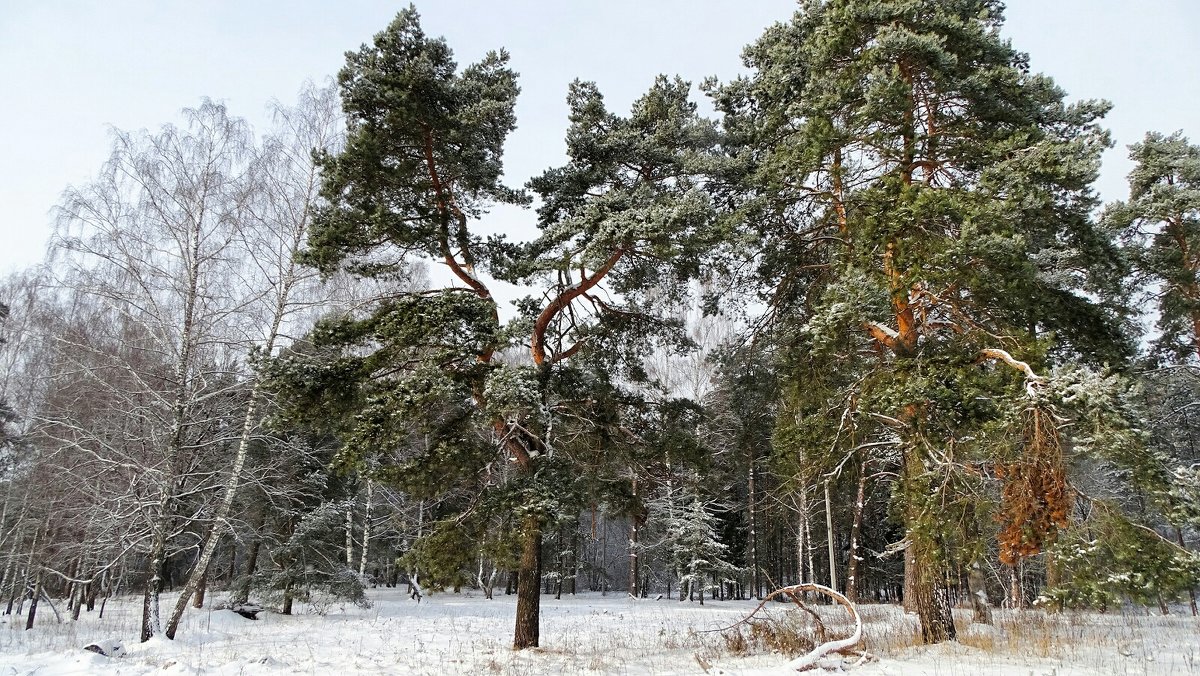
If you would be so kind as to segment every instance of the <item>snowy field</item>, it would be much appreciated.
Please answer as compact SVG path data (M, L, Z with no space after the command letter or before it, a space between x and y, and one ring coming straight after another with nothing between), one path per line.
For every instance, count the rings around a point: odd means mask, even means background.
M615 595L584 594L559 600L543 596L542 649L520 652L509 650L516 597L483 600L479 595L442 593L415 604L399 590L368 590L374 604L369 610L337 605L316 607L299 604L293 617L265 612L254 622L227 611L189 610L176 642L159 639L137 644L140 599L131 597L110 601L103 621L85 612L78 623L58 623L46 605L39 609L39 626L24 632L24 617L0 619L0 674L312 674L757 674L780 673L787 657L760 651L743 654L718 630L734 623L756 606L751 602L681 603L669 600L633 600ZM916 623L894 607L864 606L866 648L879 659L855 667L839 658L827 658L816 673L841 668L863 675L1068 676L1099 674L1200 674L1200 622L1189 616L1067 614L997 611L995 628L967 627L965 614L959 617L961 642L930 647L914 646ZM121 659L108 658L81 650L87 643L113 638L123 641L129 653ZM839 635L847 628L836 608L819 607L831 633ZM773 606L769 611L780 617L784 606ZM169 608L174 598L166 594L163 608Z

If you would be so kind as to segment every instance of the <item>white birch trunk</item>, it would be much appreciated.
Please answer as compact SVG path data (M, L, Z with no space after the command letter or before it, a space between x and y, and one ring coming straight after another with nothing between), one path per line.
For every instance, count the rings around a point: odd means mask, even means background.
M373 480L367 478L367 491L364 520L359 569L359 573L360 577L365 575L368 558L369 543L371 534L372 502L373 496Z
M832 518L830 487L829 482L827 479L824 483L825 510L827 531L827 544L828 548L830 588L837 591L837 582L835 552L834 537Z
M287 192L293 188L298 190L300 203L296 205L294 220L283 223L284 235L278 242L279 277L273 280L276 291L270 314L270 322L263 341L264 355L271 357L281 337L281 328L290 310L295 289L303 280L296 257L306 237L318 193L318 176L315 166L308 164L299 186L285 185L276 186L284 195L272 195L286 211L292 209ZM259 422L259 409L262 399L261 379L255 376L241 424L241 432L232 468L206 540L202 544L198 560L173 610L166 633L169 638L174 638L180 620L192 595L196 592L210 564L220 538L228 527L228 517L237 492L240 487L248 450ZM327 147L331 142L333 125L329 110L323 109L319 93L314 92L295 110L302 119L288 140L303 147L304 152L310 152L313 147ZM279 109L276 113L289 120L292 113Z
M347 506L345 517L345 561L347 569L353 570L353 502Z

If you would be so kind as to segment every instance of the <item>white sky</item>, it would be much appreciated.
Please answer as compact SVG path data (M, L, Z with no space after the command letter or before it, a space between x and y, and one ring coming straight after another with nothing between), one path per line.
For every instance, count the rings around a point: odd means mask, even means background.
M0 89L5 100L0 109L0 274L39 262L51 227L51 210L65 186L87 182L109 155L109 128L150 129L178 120L177 111L208 97L225 101L231 112L265 129L265 105L272 97L289 103L305 79L320 81L340 69L346 52L371 39L403 5L373 0L307 1L0 0ZM726 80L740 72L740 51L771 22L788 19L795 4L790 0L472 0L426 0L418 5L427 34L446 36L461 65L473 61L491 48L506 47L520 76L519 127L507 143L507 181L514 186L562 161L566 86L575 77L597 81L613 109L621 111L661 73L679 74L695 83L710 74ZM1107 98L1116 104L1107 121L1118 146L1107 155L1099 188L1106 201L1125 197L1124 177L1130 168L1124 147L1150 130L1169 132L1180 128L1200 143L1200 2L1181 0L1010 0L1006 32L1018 49L1031 53L1033 68L1053 76L1072 98ZM532 233L532 212L503 212L492 226Z

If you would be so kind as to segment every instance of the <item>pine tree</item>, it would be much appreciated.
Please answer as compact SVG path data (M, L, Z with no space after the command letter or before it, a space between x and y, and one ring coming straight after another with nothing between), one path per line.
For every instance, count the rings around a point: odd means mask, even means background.
M743 561L748 572L750 596L762 598L762 588L766 582L761 573L760 560L764 560L762 536L766 529L763 523L765 512L761 503L770 503L765 497L772 486L772 474L764 470L764 460L772 455L772 432L775 426L779 399L774 365L768 361L769 356L756 350L731 348L719 354L720 364L713 390L705 401L708 417L705 429L716 456L724 456L723 464L730 475L719 478L739 488L745 487L744 516L741 520L743 551L731 553L731 560Z
M1197 450L1190 410L1197 397L1195 367L1200 359L1200 225L1200 147L1191 144L1179 131L1168 136L1151 132L1141 142L1130 146L1130 157L1136 164L1129 177L1130 199L1107 206L1104 216L1107 225L1118 232L1134 271L1131 285L1157 323L1148 361L1160 368L1145 375L1146 406L1157 423L1153 429L1153 441L1173 470L1175 483L1165 511L1176 547L1185 548L1184 529L1190 524L1194 529L1200 509L1200 491L1196 491ZM1194 574L1187 584L1193 615L1198 612L1194 588L1198 581Z
M1095 200L1089 188L1109 137L1096 126L1108 104L1092 101L1070 104L1049 78L1029 73L1027 58L1000 37L1002 4L994 1L809 0L789 23L775 26L745 52L752 75L715 91L730 137L743 145L749 197L743 204L765 238L759 273L770 294L794 363L792 406L801 423L778 444L798 461L829 467L860 446L889 451L879 458L898 465L893 510L906 527L913 595L926 643L954 638L942 568L979 550L964 523L982 523L978 475L962 463L982 461L992 449L982 442L995 422L1032 405L1003 405L1025 399L1037 370L1057 361L1120 362L1130 351L1120 335L1119 315L1096 299L1110 296L1121 271L1111 243L1088 217ZM805 419L821 414L833 423Z
M1130 197L1128 201L1115 203L1106 208L1105 221L1111 227L1119 231L1133 265L1137 284L1144 290L1156 313L1158 335L1154 343L1156 354L1168 363L1192 362L1200 358L1200 147L1190 144L1179 132L1168 136L1149 132L1143 141L1130 147L1130 157L1136 164L1129 177Z
M313 343L329 359L283 366L299 405L314 416L335 411L346 420L342 461L357 466L376 448L405 448L408 455L379 473L416 496L500 492L490 505L512 517L520 546L515 648L537 647L542 533L548 522L576 508L574 450L609 443L617 426L606 392L617 378L644 380L640 359L653 341L675 342L675 325L662 317L662 289L682 289L697 272L697 258L711 240L712 209L702 183L716 135L713 125L698 118L686 82L661 77L625 118L609 112L594 84L576 82L569 90L568 163L529 182L543 200L538 213L542 236L523 246L495 236L485 241L472 228L492 203L525 203L525 195L500 184L502 145L515 123L513 108L518 89L505 52L490 52L481 62L459 70L444 40L425 37L414 9L408 8L369 44L350 54L338 78L349 129L344 151L323 157L323 194L329 203L312 228L306 260L326 273L342 270L390 283L403 274L409 257L446 265L461 285L410 293L387 288L365 315L327 319L313 334ZM488 274L545 291L545 301L530 297L518 303L518 318L502 327ZM516 351L527 346L531 363Z

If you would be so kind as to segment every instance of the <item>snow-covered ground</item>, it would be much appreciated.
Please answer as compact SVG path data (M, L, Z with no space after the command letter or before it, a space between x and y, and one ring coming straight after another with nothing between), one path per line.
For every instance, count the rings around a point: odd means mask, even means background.
M140 598L111 600L103 620L85 612L78 623L57 623L49 607L39 608L39 625L26 633L23 618L0 617L0 674L52 674L516 674L756 674L779 673L788 658L777 654L734 655L719 629L733 624L755 607L753 602L680 603L672 600L634 600L615 595L583 594L558 600L543 596L542 649L518 652L509 649L516 597L499 597L489 602L476 594L435 594L416 604L398 590L369 590L373 603L369 610L335 604L322 609L299 604L293 617L264 612L256 622L226 611L190 610L175 642L162 639L137 643ZM1037 676L1080 676L1094 674L1200 674L1200 622L1186 614L1169 616L1076 614L1049 615L1036 611L996 611L996 627L966 627L966 614L960 618L961 642L930 647L914 646L915 621L894 607L864 606L866 648L880 659L855 667L830 657L821 664L826 669L842 666L864 676L890 675ZM81 649L90 642L108 639L122 640L129 653L121 659L107 658ZM836 608L819 607L832 633L846 631L845 620ZM769 610L777 616L786 610L780 605ZM166 595L164 609L174 600Z

